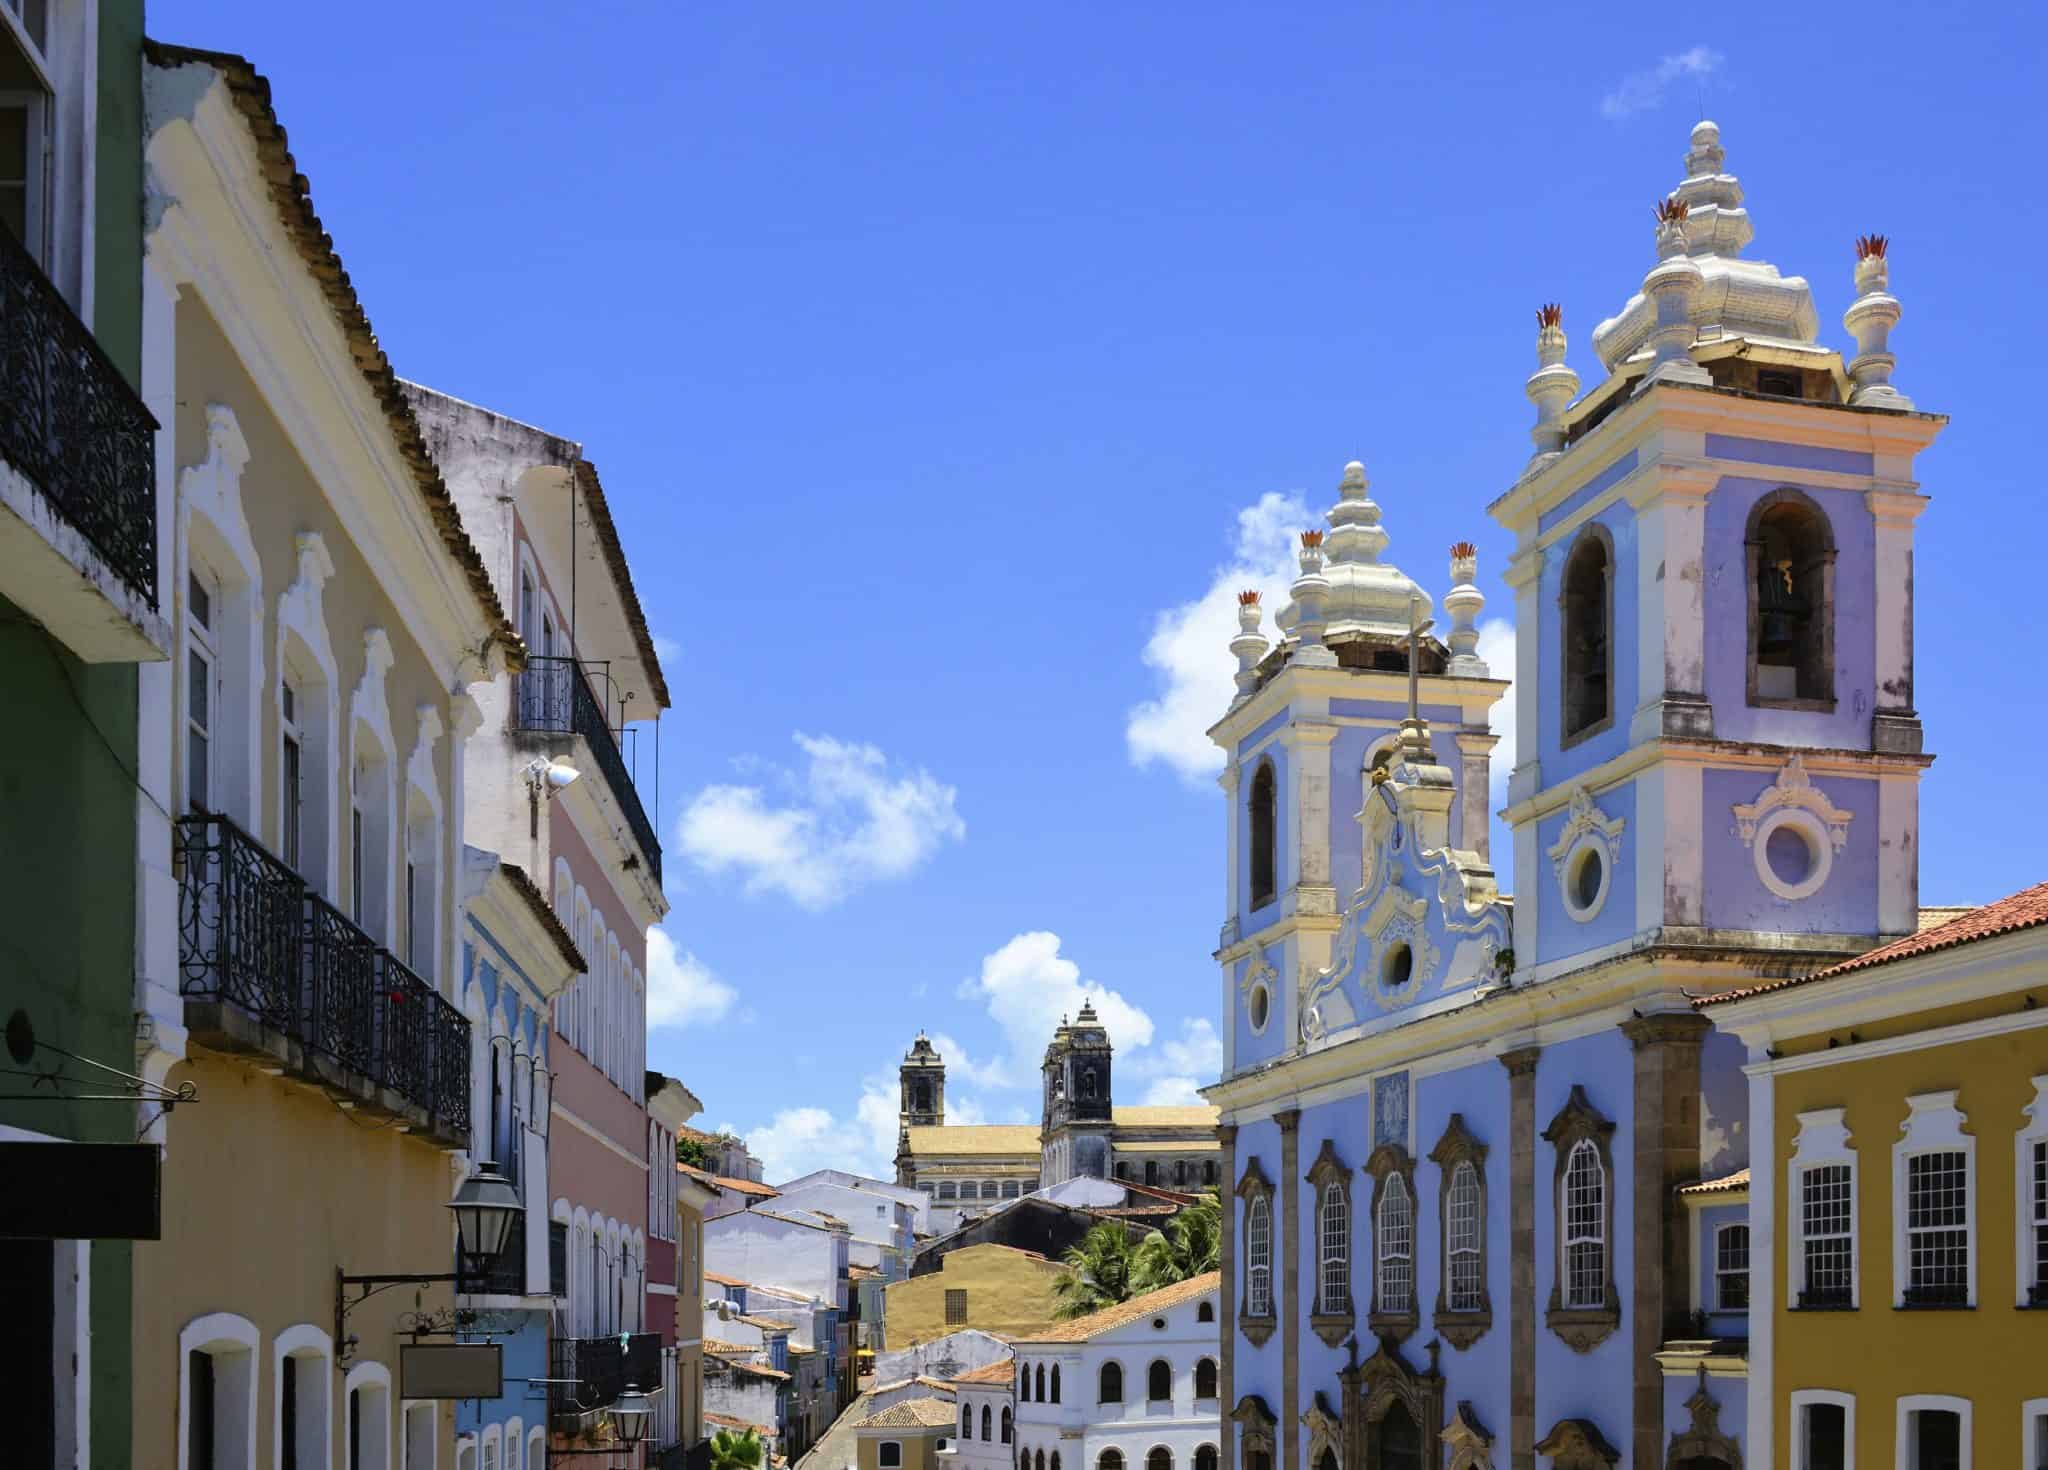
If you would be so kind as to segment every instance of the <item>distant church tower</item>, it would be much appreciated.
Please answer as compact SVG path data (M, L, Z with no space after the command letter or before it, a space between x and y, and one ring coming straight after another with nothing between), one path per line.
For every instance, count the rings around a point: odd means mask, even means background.
M896 1159L898 1184L909 1185L914 1183L908 1131L913 1127L944 1126L945 1070L943 1059L924 1032L920 1031L899 1069L899 1147Z
M1071 1024L1064 1017L1044 1059L1044 1105L1041 1142L1041 1185L1048 1186L1076 1177L1108 1178L1110 1173L1110 1132L1112 1124L1112 1046L1107 1032L1087 1000Z

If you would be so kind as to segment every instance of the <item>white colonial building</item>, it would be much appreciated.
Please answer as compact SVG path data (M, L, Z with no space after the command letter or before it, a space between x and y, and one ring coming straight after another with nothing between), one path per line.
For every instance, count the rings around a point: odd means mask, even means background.
M1006 1356L952 1379L958 1407L958 1434L940 1460L951 1470L1012 1470L1012 1455L1015 1442L1015 1389L1014 1358Z
M1016 1470L1217 1470L1222 1432L1218 1314L1219 1273L1211 1272L1017 1341L1015 1348L1014 1402Z

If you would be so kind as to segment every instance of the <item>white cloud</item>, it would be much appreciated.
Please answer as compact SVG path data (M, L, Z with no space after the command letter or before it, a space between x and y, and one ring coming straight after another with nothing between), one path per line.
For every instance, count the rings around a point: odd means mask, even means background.
M1206 591L1195 600L1159 613L1142 656L1155 673L1161 692L1130 710L1125 733L1132 763L1142 767L1160 760L1190 782L1204 780L1222 768L1222 754L1205 733L1226 711L1234 692L1235 663L1226 646L1237 631L1237 592L1253 587L1263 592L1266 637L1277 636L1272 617L1283 606L1296 571L1293 552L1297 533L1312 523L1303 497L1268 491L1256 504L1240 510L1231 560L1215 572Z
M1491 711L1491 730L1499 739L1491 754L1489 796L1496 811L1504 805L1507 782L1517 757L1516 722L1517 687L1511 682L1507 691ZM1477 654L1487 663L1492 678L1514 680L1516 673L1516 629L1507 619L1487 619L1480 627Z
M721 1126L744 1137L751 1152L762 1162L764 1179L779 1184L817 1169L835 1168L881 1178L892 1178L898 1119L896 1088L893 1077L869 1077L851 1115L840 1118L823 1107L807 1106L779 1110L766 1126L748 1130Z
M797 734L793 738L808 760L802 772L769 767L763 772L777 789L772 793L761 785L711 785L689 802L677 823L677 846L688 859L710 873L739 872L749 893L781 892L808 910L828 909L870 882L901 877L923 865L945 841L963 839L966 828L956 809L956 791L921 769L896 768L876 746Z
M1705 45L1696 45L1685 51L1664 57L1653 67L1632 73L1600 100L1600 113L1609 120L1619 121L1658 106L1671 85L1685 78L1704 78L1718 68L1725 58Z
M1157 1079L1148 1088L1142 1099L1143 1106L1185 1106L1198 1105L1204 1102L1197 1089L1201 1084L1195 1078L1186 1076L1171 1076Z
M1219 1079L1222 1065L1222 1043L1214 1027L1206 1017L1184 1018L1180 1037L1163 1040L1156 1051L1139 1055L1128 1070L1141 1079L1152 1079L1141 1101L1148 1106L1184 1105L1201 1103L1198 1089Z
M678 952L669 933L657 926L647 932L647 1026L683 1026L719 1020L729 1012L738 994L690 951Z
M654 634L651 640L655 654L666 672L682 653L682 646L677 640L660 634Z
M1154 1036L1154 1022L1146 1012L1106 986L1083 984L1079 965L1061 954L1061 937L1045 930L1019 934L984 958L979 975L961 981L958 992L960 998L981 1001L1001 1032L1008 1056L991 1065L985 1076L1013 1087L1035 1085L1044 1050L1061 1020L1077 1014L1085 1000L1091 1002L1119 1053L1146 1047Z

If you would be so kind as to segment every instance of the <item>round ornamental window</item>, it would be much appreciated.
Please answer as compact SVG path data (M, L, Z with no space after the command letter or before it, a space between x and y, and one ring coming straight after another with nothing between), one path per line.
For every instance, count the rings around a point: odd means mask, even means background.
M1781 899L1796 901L1812 895L1825 883L1832 866L1833 846L1826 829L1813 814L1799 807L1781 807L1765 818L1754 835L1752 847L1757 875L1766 889Z
M1254 1035L1263 1033L1269 1020L1271 999L1269 987L1263 982L1253 984L1247 999L1248 1018Z
M1381 972L1382 983L1387 989L1397 991L1405 988L1412 978L1414 965L1413 948L1407 942L1399 942L1389 949L1382 963Z
M1560 874L1562 897L1567 913L1577 922L1588 922L1602 910L1611 884L1611 859L1607 844L1593 833L1581 837L1568 853Z

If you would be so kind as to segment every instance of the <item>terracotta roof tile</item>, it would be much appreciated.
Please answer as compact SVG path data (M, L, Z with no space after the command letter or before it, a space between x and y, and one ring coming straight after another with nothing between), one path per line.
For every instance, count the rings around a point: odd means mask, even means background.
M501 860L500 869L556 945L559 954L576 973L587 973L589 967L568 931L526 871L517 865Z
M736 1287L746 1287L752 1284L747 1281L714 1272L706 1269L702 1274L704 1280L725 1286Z
M958 1411L953 1403L935 1396L902 1401L862 1421L854 1427L861 1429L902 1428L951 1428L958 1420Z
M765 1426L711 1410L705 1410L702 1415L704 1422L721 1427L742 1430L751 1430L765 1439L773 1439L776 1431L770 1426Z
M951 1380L957 1385L1006 1385L1014 1378L1015 1368L1014 1359L1002 1359L958 1376Z
M1126 1325L1153 1313L1163 1311L1196 1299L1220 1288L1220 1272L1210 1271L1087 1316L1061 1323L1051 1329L1018 1339L1026 1343L1080 1342Z
M1682 1195L1703 1195L1746 1191L1750 1183L1750 1170L1746 1167L1731 1174L1710 1180L1703 1180L1680 1186L1677 1192Z
M1704 1008L1775 992L2029 928L2048 924L2048 881L1988 905L1964 911L1959 917L1894 941L1808 975L1782 979L1697 1000L1694 1005Z

